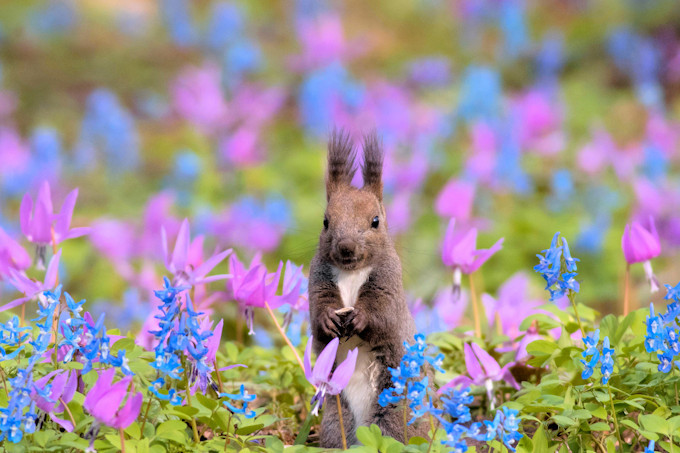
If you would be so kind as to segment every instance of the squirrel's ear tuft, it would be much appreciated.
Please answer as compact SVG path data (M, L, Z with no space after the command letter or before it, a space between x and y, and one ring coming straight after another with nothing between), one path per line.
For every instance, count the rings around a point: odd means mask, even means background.
M327 199L330 199L331 194L340 187L346 185L350 185L356 170L355 165L356 151L353 145L350 135L345 131L336 129L331 134L328 146L328 158L326 180Z
M363 149L364 157L364 163L362 168L362 172L364 184L364 189L374 193L379 200L382 201L383 184L382 183L382 173L384 154L381 142L375 131L364 137Z

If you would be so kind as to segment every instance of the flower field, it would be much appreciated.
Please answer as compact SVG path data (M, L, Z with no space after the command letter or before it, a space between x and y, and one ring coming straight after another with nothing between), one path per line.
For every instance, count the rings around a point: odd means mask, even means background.
M372 1L292 0L288 2L221 0L25 0L0 3L0 450L10 452L329 451L323 436L324 415L339 416L335 444L359 452L500 452L544 453L680 452L680 5L672 0L480 0ZM355 144L359 156L344 169L349 185L376 194L381 215L367 217L367 232L386 230L400 259L405 299L416 327L375 393L373 412L400 415L397 430L382 433L379 416L355 429L357 381L364 355L342 332L350 324L369 330L372 325L355 306L346 307L343 273L334 276L344 308L329 314L327 342L315 331L313 258L330 224L326 206L334 189L331 139Z

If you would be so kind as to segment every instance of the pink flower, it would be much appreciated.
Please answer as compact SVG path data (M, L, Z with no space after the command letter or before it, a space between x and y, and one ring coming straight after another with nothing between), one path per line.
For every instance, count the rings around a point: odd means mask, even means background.
M496 321L500 322L503 333L513 339L517 338L521 333L519 329L521 322L528 316L537 312L536 308L543 303L539 300L530 300L528 296L529 280L526 274L520 272L514 275L501 285L498 291L498 298L496 299L486 293L482 295L482 302L484 306L488 322L490 326Z
M19 291L23 293L25 297L14 300L0 307L0 312L19 306L32 299L41 295L43 291L54 289L57 281L58 271L61 250L59 250L51 259L45 274L44 281L40 282L29 278L25 273L10 269L10 276L7 281Z
M461 273L470 274L474 272L495 253L502 248L503 238L499 239L490 249L476 249L477 228L472 228L464 232L455 232L455 219L451 219L448 226L442 246L442 260L445 265L453 268L454 272L454 292L458 293L460 289Z
M113 384L112 383L116 371L114 367L99 372L99 376L95 384L85 398L83 406L98 422L114 428L126 428L133 423L139 414L143 397L141 392L134 394L134 386L131 375ZM125 398L125 404L121 405Z
M75 393L77 385L77 372L73 370L69 372L64 370L56 370L37 380L31 394L31 398L36 402L36 406L45 412L49 413L53 421L57 423L69 432L73 431L74 427L71 421L59 418L54 414L65 411L64 403L71 401ZM51 379L49 395L45 395L45 389Z
M190 68L182 72L172 86L173 104L178 113L187 120L193 123L205 132L214 132L227 123L228 107L223 95L221 87L220 71L218 67L210 65L200 68Z
M655 226L653 217L649 216L650 226L649 230L645 228L637 222L633 222L625 227L621 243L624 256L628 264L643 262L644 267L648 282L650 283L652 293L658 291L659 285L657 280L653 273L650 260L660 255L661 251L661 247L658 234Z
M615 154L617 147L610 135L604 130L598 129L593 134L593 139L578 151L577 160L578 164L581 169L590 174L596 174L602 171L608 163L611 156Z
M474 385L486 387L488 397L493 407L495 403L494 394L494 382L503 382L517 389L521 388L509 370L515 364L512 362L507 364L501 368L497 361L476 343L465 343L464 348L464 352L465 362L469 377L464 375L455 378L440 388L438 392L440 393L447 388L460 385L467 386Z
M455 219L451 219L448 226L442 247L442 259L445 265L455 268L460 268L463 273L469 274L474 272L495 253L502 248L503 238L499 239L490 249L476 249L476 244L477 232L476 228L471 228L467 232L461 233L455 232Z
M223 140L220 145L220 151L224 159L230 163L239 166L251 166L259 163L262 159L262 154L259 148L258 139L258 131L252 127L244 126L237 129L234 133Z
M65 240L82 236L89 233L90 228L79 228L69 229L79 189L75 189L68 194L58 214L53 214L53 209L49 183L45 180L40 188L34 209L33 199L28 193L23 198L20 209L21 230L30 242L43 245L52 243L52 228L54 232L54 241L56 245Z
M469 219L471 214L475 193L475 185L468 182L451 179L444 187L438 196L435 203L435 210L437 214L443 217L455 218L461 221L465 221Z
M201 261L201 256L196 261L190 262L192 246L195 250L194 244L198 246L198 255L202 254L202 237L197 238L191 244L190 229L188 219L184 219L180 227L172 256L170 256L167 246L167 236L165 228L161 227L161 236L163 248L163 252L165 267L175 276L175 286L187 284L192 285L203 284L222 279L229 278L228 274L213 275L208 277L207 274L225 258L233 251L230 249L215 254L207 260L199 264L197 261Z
M31 263L31 258L21 245L12 238L0 227L0 277L5 277L9 276L11 268L17 271L21 271L27 269Z
M254 307L262 308L268 304L271 308L277 308L286 303L294 304L300 296L301 280L296 281L293 287L289 281L284 287L284 294L277 297L276 292L279 285L283 262L279 263L276 273L268 273L266 268L259 260L258 255L254 258L247 270L234 254L230 258L230 268L232 277L227 282L227 290L230 297L239 303L245 314L250 336L254 334Z
M359 349L355 348L348 351L345 359L333 369L339 344L339 340L337 337L330 341L319 355L313 369L311 363L311 352L313 341L313 336L310 336L306 348L304 358L304 368L306 379L318 389L311 402L313 405L312 413L317 415L319 409L322 405L326 394L337 395L347 386L354 372Z

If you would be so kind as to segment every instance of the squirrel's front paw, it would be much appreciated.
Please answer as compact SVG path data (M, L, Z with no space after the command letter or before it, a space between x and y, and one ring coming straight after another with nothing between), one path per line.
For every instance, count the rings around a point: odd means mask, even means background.
M335 309L330 307L326 307L321 314L319 321L320 326L323 333L331 337L340 337L341 326L342 324L340 316L337 314Z
M367 314L365 310L358 309L354 308L356 309L350 314L351 318L349 320L349 327L353 334L360 334L365 330L368 325L369 319Z

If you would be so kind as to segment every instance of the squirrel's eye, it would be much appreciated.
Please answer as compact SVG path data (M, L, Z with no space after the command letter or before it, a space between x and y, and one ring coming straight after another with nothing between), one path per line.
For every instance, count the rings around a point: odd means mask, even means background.
M326 218L324 218L323 223L324 229L328 229L329 223L328 219Z
M379 217L377 216L375 216L372 221L371 226L372 228L377 229L379 225Z

